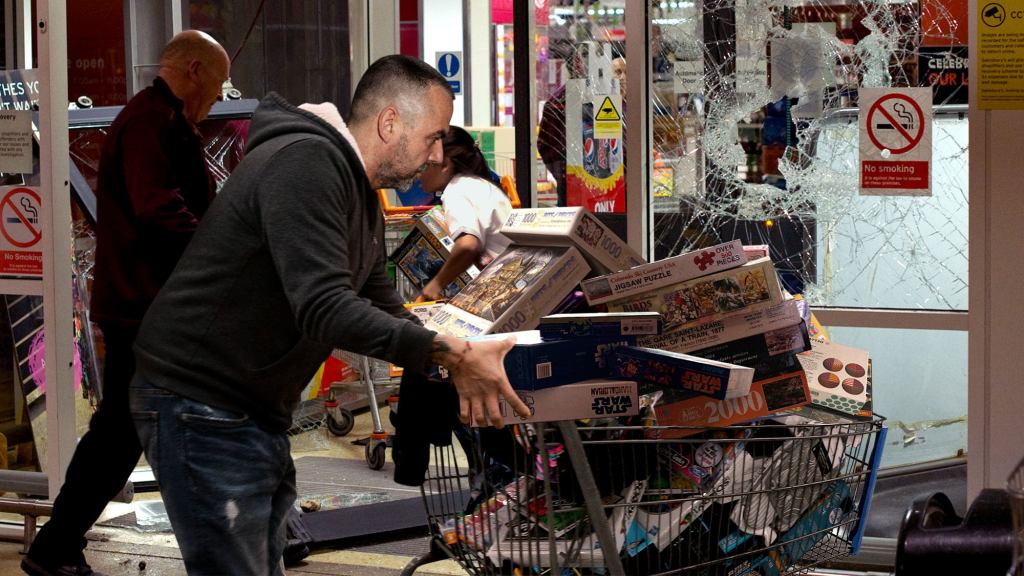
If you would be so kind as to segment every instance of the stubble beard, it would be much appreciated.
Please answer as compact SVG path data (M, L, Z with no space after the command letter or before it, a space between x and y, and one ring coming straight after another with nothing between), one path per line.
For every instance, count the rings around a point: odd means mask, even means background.
M394 152L386 158L379 169L379 185L383 188L393 188L399 190L406 190L419 178L426 166L424 165L414 168L406 168L401 165L402 161L407 158L408 138L403 134L397 143ZM410 169L415 172L409 173Z

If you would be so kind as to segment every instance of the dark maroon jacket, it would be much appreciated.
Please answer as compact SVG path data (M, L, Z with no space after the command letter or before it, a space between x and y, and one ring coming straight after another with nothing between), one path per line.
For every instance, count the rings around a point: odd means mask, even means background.
M129 327L138 326L151 302L174 268L215 194L214 184L205 162L201 138L193 126L182 114L182 104L162 79L157 78L152 85L134 96L115 119L104 141L100 161L97 194L96 250L91 309L93 321Z

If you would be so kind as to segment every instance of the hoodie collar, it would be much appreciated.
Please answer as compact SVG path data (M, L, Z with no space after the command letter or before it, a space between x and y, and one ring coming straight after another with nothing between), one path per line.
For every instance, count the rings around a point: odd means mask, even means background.
M354 136L348 128L335 105L329 102L318 103L320 104L309 103L305 103L297 107L311 113L322 119L338 131L355 152L365 172L366 168L364 160Z

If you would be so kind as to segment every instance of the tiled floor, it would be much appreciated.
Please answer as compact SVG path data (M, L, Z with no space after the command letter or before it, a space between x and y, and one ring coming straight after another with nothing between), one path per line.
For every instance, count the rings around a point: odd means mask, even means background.
M364 447L351 445L351 440L368 436L373 428L368 411L357 415L354 430L344 438L333 437L324 428L293 439L293 455L297 460L312 455L319 464L312 477L304 477L299 466L299 492L330 494L341 483L343 492L358 499L361 490L374 497L399 498L416 497L418 490L396 485L391 482L392 468L390 450L384 469L376 472L365 469ZM158 493L138 493L132 504L111 503L98 524L89 534L87 558L94 569L113 576L159 576L184 574L184 569L173 534L165 532L142 532L138 528L104 525L104 521L138 511L140 504L158 498ZM397 576L419 550L426 552L428 543L423 536L406 537L402 540L389 542L360 542L358 548L344 549L316 549L301 565L288 569L288 575ZM21 543L0 542L0 576L20 574ZM416 575L464 575L464 571L453 561L445 561L424 566L416 571ZM347 473L323 473L318 470L329 467L330 457L345 461ZM386 407L382 412L384 422L388 422Z

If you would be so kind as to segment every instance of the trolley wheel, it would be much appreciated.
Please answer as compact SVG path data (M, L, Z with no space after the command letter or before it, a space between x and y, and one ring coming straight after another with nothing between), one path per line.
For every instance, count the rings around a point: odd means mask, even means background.
M368 443L365 447L365 455L368 466L371 470L379 470L383 468L385 462L386 450L386 443L381 442L376 444L372 443Z
M344 436L350 433L354 426L354 416L351 411L341 408L338 412L337 420L334 415L329 412L327 416L327 426L331 433L337 436Z
M397 428L397 421L399 418L397 411L389 411L388 416L389 421L393 428Z

